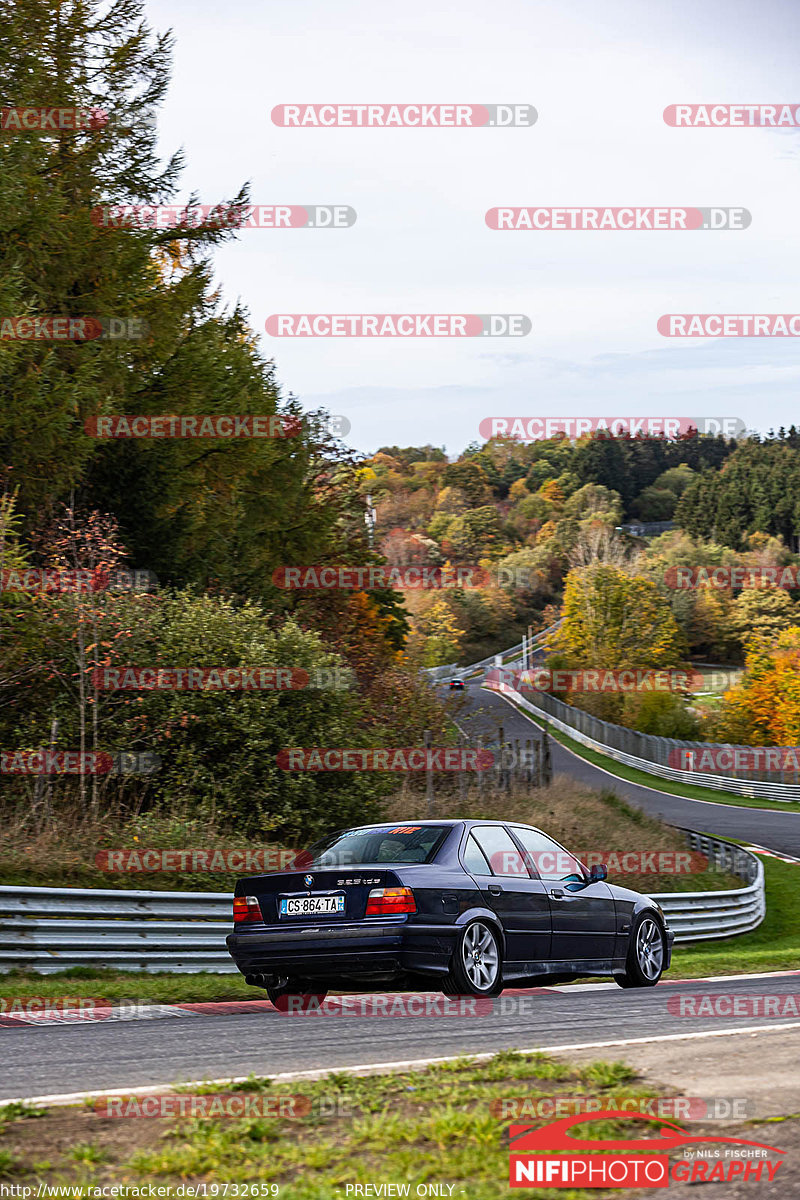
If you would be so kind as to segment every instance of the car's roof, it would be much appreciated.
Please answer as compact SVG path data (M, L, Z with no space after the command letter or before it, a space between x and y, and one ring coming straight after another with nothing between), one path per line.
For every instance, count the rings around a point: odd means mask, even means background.
M362 830L377 829L383 829L387 827L398 828L409 825L420 826L430 825L435 826L452 826L463 823L460 819L443 818L441 819L388 819L381 822L343 828L350 828Z
M384 829L388 826L395 828L409 825L418 826L451 826L464 825L471 828L476 825L495 824L505 824L515 827L534 829L534 827L523 822L508 820L500 817L494 818L489 817L485 818L441 818L396 820L392 819L377 823L348 827L361 830L378 829Z

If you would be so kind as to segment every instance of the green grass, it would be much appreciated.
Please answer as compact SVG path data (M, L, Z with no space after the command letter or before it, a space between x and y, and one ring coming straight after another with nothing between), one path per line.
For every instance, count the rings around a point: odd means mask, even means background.
M16 1162L10 1152L0 1149L0 1178L11 1178L19 1172L21 1165Z
M39 997L50 999L66 997L104 999L114 1002L128 1001L155 1004L165 1004L194 1001L209 1001L266 999L266 993L261 989L251 987L238 972L224 974L207 972L197 974L128 972L87 968L83 967L45 975L16 970L0 975L0 1000L7 1005L16 998Z
M646 772L620 763L608 756L588 748L552 727L545 716L535 717L528 710L513 706L540 728L547 724L548 733L555 741L581 758L603 769L610 774L650 789L691 799L761 809L800 812L796 802L785 802L739 796L728 792L664 780Z
M45 1115L45 1109L36 1106L22 1101L12 1101L0 1106L0 1122L4 1125L6 1121L15 1120L23 1117L34 1119Z
M77 1163L95 1167L103 1163L107 1162L109 1157L108 1153L93 1143L81 1143L73 1145L67 1152L68 1157Z
M592 1096L612 1110L624 1098L658 1096L624 1063L598 1062L577 1066L544 1055L502 1051L483 1064L464 1058L417 1071L358 1077L334 1072L322 1080L277 1086L268 1079L253 1078L226 1091L304 1095L311 1100L310 1114L302 1118L105 1120L89 1110L54 1110L35 1128L37 1152L48 1154L38 1171L21 1163L25 1121L10 1125L1 1140L0 1171L14 1171L28 1182L81 1183L89 1166L92 1183L164 1186L189 1181L276 1184L281 1200L326 1200L343 1195L346 1183L409 1183L412 1197L418 1183L453 1183L452 1196L466 1200L501 1200L508 1196L508 1126L521 1118L498 1116L491 1102L516 1097ZM623 1119L587 1125L587 1136L597 1138L620 1136L634 1124ZM65 1113L79 1131L70 1148L64 1137ZM564 1200L582 1200L599 1194L596 1190L563 1192ZM524 1124L545 1125L553 1117L524 1117Z

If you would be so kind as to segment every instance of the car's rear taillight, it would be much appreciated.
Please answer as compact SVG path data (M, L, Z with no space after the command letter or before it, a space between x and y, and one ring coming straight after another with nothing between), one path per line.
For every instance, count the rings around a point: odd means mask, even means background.
M393 915L417 912L416 905L412 890L406 887L396 887L392 888L371 888L368 898L365 916L378 915Z
M234 923L253 922L263 922L263 917L257 897L251 896L236 896L233 902L233 913Z

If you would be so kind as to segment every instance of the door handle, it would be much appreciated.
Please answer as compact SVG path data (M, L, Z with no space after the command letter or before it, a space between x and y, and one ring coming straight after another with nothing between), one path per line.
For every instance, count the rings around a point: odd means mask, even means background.
M497 896L501 895L503 890L501 886L492 884L493 885L489 885L488 890L490 894Z
M557 899L563 899L565 895L564 889L551 889L550 895Z

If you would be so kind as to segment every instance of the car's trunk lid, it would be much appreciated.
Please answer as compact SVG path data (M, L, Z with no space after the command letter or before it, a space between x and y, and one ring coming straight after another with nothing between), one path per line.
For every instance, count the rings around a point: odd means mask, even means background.
M277 872L241 880L236 885L236 895L251 895L257 897L265 924L290 927L298 925L338 923L365 919L368 895L373 888L401 886L395 871L369 865L361 867L345 867Z

